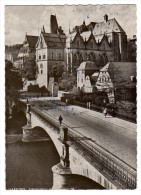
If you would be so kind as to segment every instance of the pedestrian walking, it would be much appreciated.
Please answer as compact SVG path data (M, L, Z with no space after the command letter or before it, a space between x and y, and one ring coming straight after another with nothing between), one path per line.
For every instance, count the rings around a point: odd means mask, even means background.
M103 113L106 119L107 113L107 108L104 108Z
M60 114L58 121L59 119L60 125L61 127L62 121L63 119L61 115Z

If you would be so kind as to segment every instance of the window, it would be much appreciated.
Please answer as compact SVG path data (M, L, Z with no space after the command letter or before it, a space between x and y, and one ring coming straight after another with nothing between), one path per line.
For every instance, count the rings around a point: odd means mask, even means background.
M58 60L61 60L61 53L58 53Z
M41 63L40 66L41 70L43 67L43 65Z
M79 77L78 79L78 84L79 82Z
M41 74L43 74L43 70L41 70Z
M52 60L54 58L54 54L52 52Z
M45 53L44 55L43 53L43 59L47 58L46 57Z
M81 80L82 84L83 82L83 77Z
M39 59L41 59L41 55L39 55Z

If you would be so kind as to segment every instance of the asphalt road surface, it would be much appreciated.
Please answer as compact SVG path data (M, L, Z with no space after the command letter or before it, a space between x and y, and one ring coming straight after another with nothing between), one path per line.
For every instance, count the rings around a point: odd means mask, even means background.
M80 107L72 106L59 106L49 103L50 105L51 106L42 108L42 111L45 112L50 115L57 119L58 119L59 115L62 115L63 119L63 123L67 125L75 130L80 133L89 138L90 138L106 149L131 166L135 168L136 168L136 160L137 162L136 153L137 144L136 141L137 137L136 136L136 132L121 126L116 125L104 120L104 118L98 118L97 116L97 112L93 112L93 116L87 114L87 109L81 109Z

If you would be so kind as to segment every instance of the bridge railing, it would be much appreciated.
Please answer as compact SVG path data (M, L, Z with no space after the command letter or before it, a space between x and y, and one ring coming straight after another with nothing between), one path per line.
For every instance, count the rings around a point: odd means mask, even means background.
M86 157L90 162L94 166L98 168L102 173L108 174L111 179L114 180L120 184L123 188L128 189L135 189L136 187L136 171L134 168L127 164L116 156L111 153L93 141L71 128L66 125L62 124L68 128L68 139L77 147L83 152L84 156L84 158ZM59 121L48 114L34 107L31 107L31 111L39 117L43 122L47 122L51 124L56 130L58 134L60 130L60 128Z
M92 142L91 140L84 139L78 138L74 136L74 132L73 135L70 130L69 133L69 137L77 147L80 147L86 156L90 158L91 163L104 173L108 174L111 178L111 179L116 181L125 188L128 189L135 189L136 187L136 170L132 167L127 164L117 157L112 154L108 151L107 151L103 148L97 144Z
M54 127L55 127L55 129L59 134L60 130L60 126L58 122L58 121L48 114L45 113L38 109L34 107L31 107L31 112L32 112L37 115L37 117L41 118L42 121L43 119L44 123L46 121Z

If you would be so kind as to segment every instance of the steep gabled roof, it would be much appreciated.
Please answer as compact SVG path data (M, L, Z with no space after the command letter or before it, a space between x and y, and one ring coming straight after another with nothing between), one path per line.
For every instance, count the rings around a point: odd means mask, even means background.
M82 62L77 70L95 70L93 71L98 70L97 66L96 66L95 62L89 61L84 61L86 62Z
M50 33L43 33L43 36L47 46L50 47L55 47L60 48L61 47L65 47L66 37L65 35L61 35Z
M99 41L99 46L103 46L102 45L105 40L106 43L109 47L110 49L111 45L108 40L108 37L104 34L100 42Z
M113 19L111 19L106 22L105 21L97 23L95 25L93 32L94 35L98 35L107 33L116 32L122 32L126 33L125 32L116 20L115 18Z
M84 41L86 40L87 42L91 34L91 31L84 31L86 32L82 32L81 35Z
M38 36L26 35L27 42L29 43L29 47L34 48L35 48L36 42L37 44Z
M83 37L79 34L81 33L77 32L73 40L72 39L72 44L76 42L75 41L77 38L78 36L80 39L82 44L85 45L84 42Z

